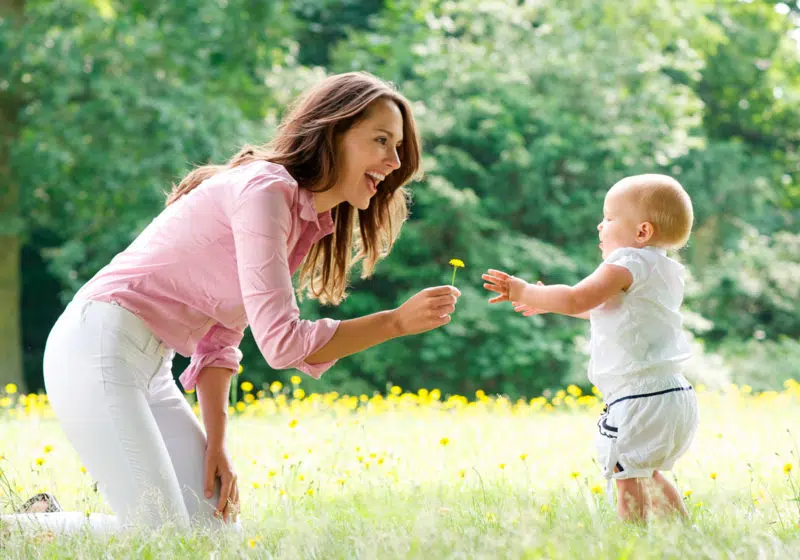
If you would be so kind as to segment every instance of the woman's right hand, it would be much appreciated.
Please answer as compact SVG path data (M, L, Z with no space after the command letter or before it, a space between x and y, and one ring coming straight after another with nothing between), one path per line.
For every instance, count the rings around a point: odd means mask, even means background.
M450 316L454 311L457 300L461 293L458 289L452 286L446 285L423 289L411 297L394 311L395 318L399 331L402 336L422 333L444 325L450 322Z

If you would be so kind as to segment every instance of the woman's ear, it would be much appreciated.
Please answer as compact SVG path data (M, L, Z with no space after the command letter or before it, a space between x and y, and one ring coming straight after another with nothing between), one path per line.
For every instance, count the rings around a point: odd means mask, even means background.
M649 222L643 222L638 225L637 230L636 239L638 243L644 244L648 243L653 237L655 232L653 224Z

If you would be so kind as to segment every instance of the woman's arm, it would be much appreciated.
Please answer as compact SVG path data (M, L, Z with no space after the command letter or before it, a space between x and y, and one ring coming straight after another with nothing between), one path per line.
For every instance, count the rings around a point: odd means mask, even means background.
M356 353L394 338L424 332L449 323L460 291L451 286L440 286L423 290L413 296L398 308L340 322L332 338L321 348L309 356L306 360L309 364L323 363Z
M204 466L204 494L207 499L212 497L216 478L220 478L220 494L215 513L227 522L236 520L238 512L239 494L237 476L234 471L232 462L227 450L225 440L230 382L234 372L230 369L217 367L206 367L201 370L197 383L197 392L203 421L205 426L207 439Z

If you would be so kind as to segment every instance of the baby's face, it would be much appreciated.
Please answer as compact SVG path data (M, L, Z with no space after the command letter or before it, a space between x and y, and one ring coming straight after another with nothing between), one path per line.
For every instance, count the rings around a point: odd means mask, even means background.
M638 210L635 206L635 202L631 198L623 189L612 187L606 195L603 212L603 221L598 224L597 228L599 233L600 247L603 259L607 258L615 249L623 247L639 247L640 245L637 241L637 231L639 224Z

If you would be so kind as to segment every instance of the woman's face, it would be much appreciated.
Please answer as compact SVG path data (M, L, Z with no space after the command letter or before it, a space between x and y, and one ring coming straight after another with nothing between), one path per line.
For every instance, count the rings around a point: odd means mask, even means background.
M339 181L331 190L342 200L361 210L365 210L369 205L371 198L381 187L381 183L388 175L401 166L398 150L403 140L403 117L398 107L393 101L386 99L378 99L369 106L364 117L341 136L337 148L338 154L343 166Z

